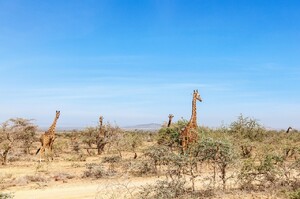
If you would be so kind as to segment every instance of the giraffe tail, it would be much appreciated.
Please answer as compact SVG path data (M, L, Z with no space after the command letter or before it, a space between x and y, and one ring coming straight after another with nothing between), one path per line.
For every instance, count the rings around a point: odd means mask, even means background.
M39 152L41 148L41 147L37 150L36 154L36 156Z

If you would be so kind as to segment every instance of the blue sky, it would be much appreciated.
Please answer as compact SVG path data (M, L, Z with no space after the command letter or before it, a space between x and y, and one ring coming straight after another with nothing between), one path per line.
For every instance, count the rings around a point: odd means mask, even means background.
M164 123L169 113L174 114L175 121L181 118L189 119L191 114L191 96L193 89L198 89L203 99L203 103L198 103L198 124L211 127L231 124L241 114L257 119L267 128L285 129L289 126L300 129L300 44L300 1L268 1L254 0L250 1L216 0L181 1L177 0L79 1L24 1L20 0L6 1L0 0L0 123L12 117L33 118L35 123L42 127L50 126L56 110L61 110L61 117L57 125L61 127L83 127L97 125L99 115L103 115L105 120L123 126L147 123Z

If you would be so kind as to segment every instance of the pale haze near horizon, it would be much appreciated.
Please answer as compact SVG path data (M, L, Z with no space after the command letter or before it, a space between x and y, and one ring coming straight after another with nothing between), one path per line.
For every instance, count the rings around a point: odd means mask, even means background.
M267 128L285 129L289 126L300 129L300 88L300 68L299 64L300 42L300 2L296 1L139 1L56 1L47 2L26 1L0 1L0 111L0 123L10 118L20 117L36 120L32 121L41 127L51 126L56 110L62 111L57 127L76 127L96 126L100 115L104 115L104 121L121 126L130 126L140 124L156 123L161 124L167 121L169 112L174 115L174 121L181 119L190 119L192 94L194 89L198 89L203 101L197 103L198 124L210 127L218 127L223 124L227 125L236 120L239 115L256 119Z

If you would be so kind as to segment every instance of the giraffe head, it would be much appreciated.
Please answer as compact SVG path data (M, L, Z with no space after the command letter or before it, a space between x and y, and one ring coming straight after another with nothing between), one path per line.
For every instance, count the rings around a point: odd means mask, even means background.
M198 90L194 90L194 91L193 95L194 99L199 100L201 103L202 101L202 99L199 93L198 94Z
M289 131L292 130L292 127L289 126L286 132L287 133L291 132Z
M57 111L56 109L56 119L58 119L60 115L60 111Z
M175 116L173 114L169 114L169 116L168 116L170 120Z

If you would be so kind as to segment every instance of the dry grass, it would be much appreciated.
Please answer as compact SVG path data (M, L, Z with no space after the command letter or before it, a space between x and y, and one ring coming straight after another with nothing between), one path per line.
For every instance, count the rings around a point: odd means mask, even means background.
M161 138L169 135L160 136L156 134L129 132L124 132L117 128L112 128L110 142L104 147L104 153L97 155L95 140L84 137L85 132L61 133L54 144L54 160L39 162L39 156L33 155L40 144L34 141L28 155L23 153L21 148L15 148L8 154L8 165L0 165L0 198L25 198L33 194L45 198L75 198L233 198L285 198L298 199L300 184L300 161L299 157L300 135L296 131L289 133L268 131L259 126L255 126L255 121L251 120L251 126L239 126L238 122L228 128L213 129L201 128L199 130L201 141L190 150L190 156L181 154L176 143L176 134L172 134L173 144L161 142ZM252 147L250 153L244 150L248 147ZM169 133L165 129L161 133ZM161 145L156 143L159 138ZM76 138L76 147L73 146ZM81 136L85 141L80 140ZM137 157L133 158L136 152Z

